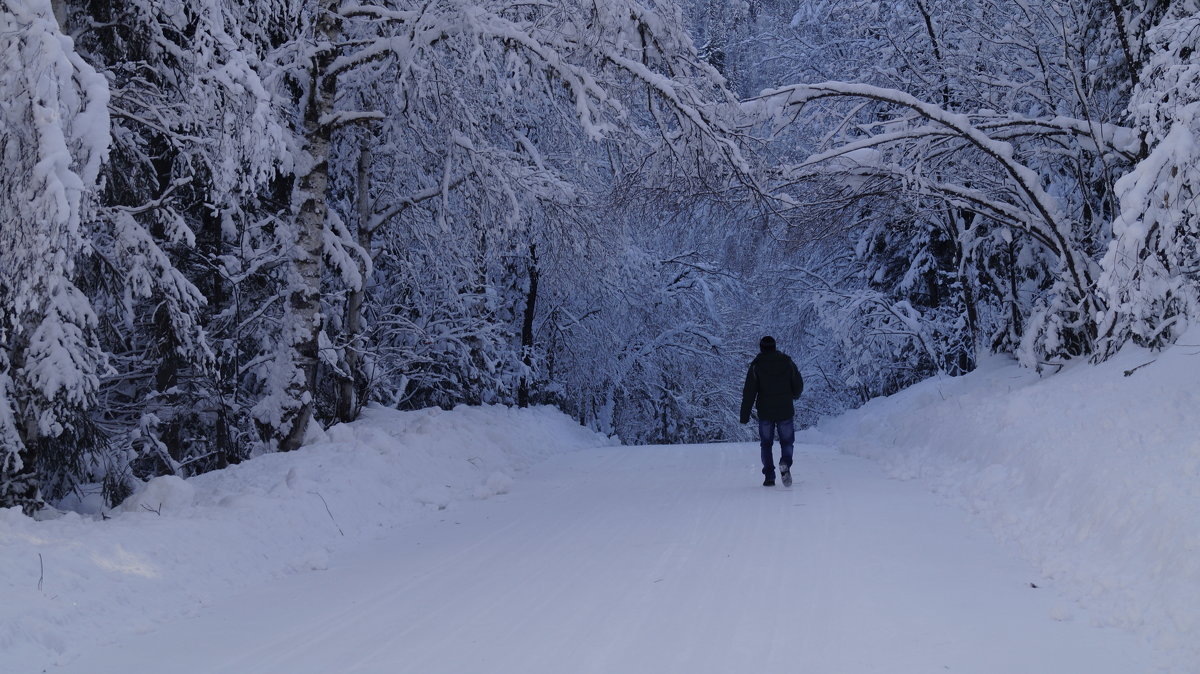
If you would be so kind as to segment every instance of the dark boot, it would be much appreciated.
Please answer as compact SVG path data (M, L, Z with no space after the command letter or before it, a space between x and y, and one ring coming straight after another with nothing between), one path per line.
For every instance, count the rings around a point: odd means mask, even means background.
M789 487L792 485L792 478L790 472L790 465L786 464L780 464L780 473L782 480L784 486Z

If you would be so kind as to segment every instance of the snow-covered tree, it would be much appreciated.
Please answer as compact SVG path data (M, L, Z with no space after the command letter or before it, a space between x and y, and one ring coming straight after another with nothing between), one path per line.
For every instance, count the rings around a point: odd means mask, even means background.
M1107 224L1115 209L1111 186L1123 168L1135 160L1142 146L1136 132L1120 124L1120 95L1087 49L1094 11L1079 3L1051 1L1026 5L916 0L884 7L875 3L809 4L792 23L802 35L814 34L819 54L841 54L839 80L775 88L752 100L750 106L773 113L777 127L802 118L807 135L793 134L803 160L783 163L779 179L791 184L832 180L863 188L865 197L879 194L881 187L921 207L885 206L885 211L912 213L923 226L895 223L924 243L898 255L912 263L932 262L930 280L949 279L958 309L948 314L939 306L918 307L908 298L911 275L897 275L899 293L884 302L907 302L932 333L941 332L954 342L1011 349L1032 365L1093 350L1104 300L1096 293L1097 259L1105 246ZM845 33L830 35L827 22L844 26ZM944 242L952 246L946 255L935 250ZM888 250L897 250L895 235Z
M1110 354L1131 338L1144 345L1159 346L1174 341L1197 315L1200 285L1200 59L1200 2L1186 1L1170 3L1165 15L1145 36L1146 56L1128 109L1150 146L1148 154L1116 184L1121 209L1112 226L1113 239L1101 264L1100 290L1109 305L1101 321L1102 353Z
M675 9L634 2L595 4L566 2L536 7L520 3L426 3L420 10L368 5L341 5L337 30L347 41L329 63L318 63L316 91L336 78L338 95L308 97L327 108L307 121L308 171L328 171L324 203L355 191L337 176L358 175L376 185L343 216L335 210L325 216L328 233L334 220L359 220L355 245L372 254L389 253L372 265L386 303L376 308L352 286L346 296L350 314L319 325L297 314L295 335L315 333L316 343L328 343L329 368L344 379L373 379L384 400L409 399L445 403L455 400L507 400L523 378L528 386L536 356L519 338L527 311L538 311L531 282L532 250L556 257L555 247L569 245L570 219L586 206L590 189L576 180L595 171L581 167L577 157L650 153L670 172L694 172L696 164L725 165L727 174L746 177L749 167L723 114L729 102L719 75L698 57ZM308 408L317 403L305 390L319 359L279 353L290 369L283 395L265 398L259 407L279 430L294 443ZM313 138L339 127L332 144L361 157L361 142L372 143L373 167L364 169L339 160ZM319 296L316 273L300 276L306 299L290 306L310 306ZM380 341L380 357L353 355L364 331ZM308 198L319 191L300 180L301 192ZM379 316L364 326L359 310ZM348 371L371 363L372 373Z
M107 82L76 53L73 40L61 31L49 0L12 0L0 10L0 152L5 164L0 179L0 334L4 335L0 358L0 506L18 504L31 509L40 503L39 487L77 464L76 447L89 432L86 414L94 402L107 364L97 336L98 317L77 282L79 258L89 253L93 243L86 226L93 212L96 185L109 145Z
M276 229L271 191L291 162L290 102L278 69L266 59L288 34L280 28L293 22L287 3L248 6L214 0L179 4L143 2L67 4L66 21L79 34L80 51L107 75L111 88L112 146L94 229L95 253L87 270L93 301L106 317L101 332L116 372L104 380L100 425L106 432L109 458L101 476L115 499L126 480L164 473L188 474L240 460L254 447L245 398L255 393L242 370L272 344L261 334L273 318L277 281L271 278L287 234Z

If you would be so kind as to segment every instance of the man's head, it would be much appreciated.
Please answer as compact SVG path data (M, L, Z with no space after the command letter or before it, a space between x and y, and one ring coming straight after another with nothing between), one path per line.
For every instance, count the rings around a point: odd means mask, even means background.
M764 336L760 341L759 346L761 352L771 352L776 350L776 344L775 339L771 336Z

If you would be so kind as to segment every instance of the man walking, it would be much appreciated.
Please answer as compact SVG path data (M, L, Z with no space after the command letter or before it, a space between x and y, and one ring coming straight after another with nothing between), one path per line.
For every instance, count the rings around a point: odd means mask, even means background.
M803 392L803 381L796 366L790 357L776 349L776 342L772 336L764 336L759 342L760 352L750 365L743 391L740 418L741 423L748 423L756 400L764 480L763 486L775 486L775 468L772 451L774 436L778 433L781 449L779 468L784 485L791 486L792 482L790 470L793 458L794 434L794 402Z

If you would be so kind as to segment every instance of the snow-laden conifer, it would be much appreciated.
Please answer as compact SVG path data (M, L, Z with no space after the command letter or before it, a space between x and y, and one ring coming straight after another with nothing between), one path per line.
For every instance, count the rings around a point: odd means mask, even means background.
M101 166L109 149L107 81L77 54L73 40L61 31L48 0L13 0L0 13L0 154L5 162L0 177L0 320L5 337L0 375L0 505L36 506L40 499L37 482L21 474L41 473L44 480L72 470L75 438L87 434L85 415L94 402L106 362L97 337L97 317L85 293L77 285L79 259L91 252L92 241L86 227Z

